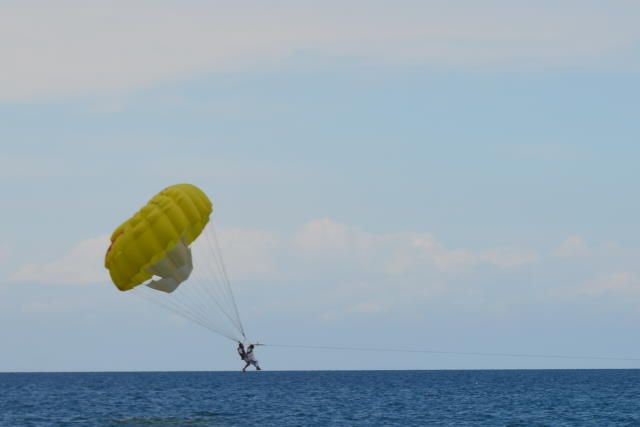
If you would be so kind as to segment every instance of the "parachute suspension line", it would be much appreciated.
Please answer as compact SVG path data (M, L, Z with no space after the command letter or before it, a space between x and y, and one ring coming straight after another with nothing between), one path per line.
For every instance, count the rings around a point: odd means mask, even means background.
M203 286L200 281L195 280L191 283L185 283L184 289L178 289L179 293L175 292L177 301L186 301L182 303L189 308L190 307L196 311L211 324L213 324L215 329L219 331L223 329L215 326L218 323L213 320L211 313L215 312L215 307L212 307L209 298L203 298L202 295L203 295L201 287Z
M206 230L203 234L205 235L206 249L209 255L209 259L216 265L207 264L206 267L211 275L211 280L215 280L217 286L212 289L217 295L216 299L226 302L229 306L231 303L230 298L226 290L224 281L221 273L217 256L211 245L210 239L207 239L208 233ZM242 333L242 329L237 318L233 313L233 309L228 307L225 308L221 307L222 311L232 324Z
M222 306L218 302L212 295L208 289L205 282L203 278L194 278L194 282L192 288L199 290L199 295L195 295L195 299L207 305L205 308L205 313L215 312L217 309L226 314Z
M233 311L224 305L233 305L233 301L225 288L225 283L222 278L216 254L208 238L207 226L203 232L205 236L205 242L199 241L201 246L198 246L198 253L207 259L202 262L203 266L195 269L199 274L198 280L211 283L211 286L203 286L205 291L218 308L239 332L244 338L244 332L238 316L232 316ZM199 251L207 251L206 255ZM212 260L216 265L211 265ZM205 277L205 273L208 273L208 277Z
M231 314L234 312L230 307L233 303L225 289L225 282L217 272L215 267L217 263L213 249L203 238L191 245L193 269L190 279L168 294L143 285L135 288L133 293L200 325L233 341L240 341L245 337L244 332Z
M221 312L227 319L231 320L223 306L218 302L218 299L210 289L210 287L206 284L211 281L197 276L191 279L192 283L188 283L187 286L191 285L194 288L198 288L201 294L195 298L205 303L209 306L205 309L205 313L210 313ZM232 323L235 328L235 323L234 325L232 321Z
M422 349L402 349L380 348L356 347L323 346L305 345L269 344L255 343L255 345L270 347L274 347L298 349L327 350L347 351L370 352L383 352L437 354L449 355L505 357L516 358L536 358L559 359L584 360L624 361L640 361L640 357L616 357L600 356L578 355L531 354L519 353L506 353L474 352L445 351Z
M202 277L194 272L190 283L187 284L189 288L195 290L198 295L194 295L196 300L205 305L204 309L205 313L215 312L216 308L224 313L225 311L207 285L206 280ZM208 265L204 261L203 264ZM184 289L187 289L186 285Z
M237 306L223 261L221 257L220 246L215 235L209 236L214 231L208 230L214 225L210 222L201 233L201 238L193 242L190 247L193 267L191 273L190 278L169 293L156 290L143 285L133 289L133 293L153 303L169 310L184 318L200 325L233 341L245 341L246 337Z
M139 296L142 294L137 294L138 296L166 309L173 312L181 317L185 319L193 322L203 327L212 332L223 336L235 342L235 339L224 332L213 328L202 320L198 318L194 317L181 309L175 307L170 304L166 304L157 300L153 298L147 298L143 296Z
M194 280L193 283L188 283L188 287L184 284L176 289L170 296L167 294L160 294L156 295L152 293L153 297L160 299L165 300L169 303L174 302L176 306L185 311L193 317L197 317L201 322L203 321L210 325L213 325L213 329L219 332L225 332L223 328L216 327L212 317L209 313L214 313L216 309L212 309L209 299L202 297L202 293L201 284ZM226 331L227 336L233 333Z
M189 319L198 321L198 323L204 323L209 327L206 316L199 307L193 306L186 301L184 297L184 292L180 292L174 291L171 296L157 291L152 290L146 286L140 286L133 289L132 293L158 305L168 308L184 316L188 316Z
M201 233L201 238L197 240L190 246L191 260L193 267L189 279L177 286L173 291L168 293L143 285L135 287L131 292L139 297L168 310L211 331L235 342L247 340L244 329L223 260L221 256L220 246L211 222Z
M219 313L226 314L222 301L212 293L211 288L215 289L215 281L209 280L201 275L191 273L194 276L188 281L180 286L177 290L173 292L178 300L182 295L186 301L184 305L195 310L199 310L202 316L219 331L224 330L227 336L233 336L232 340L237 341L239 337L235 327L229 327L234 325L227 322ZM206 259L200 261L196 259L196 266L200 263L207 265L208 263ZM199 254L198 248L195 247L194 256ZM202 268L194 268L194 273L197 271L202 271ZM169 299L173 298L170 295Z
M155 292L143 286L135 288L132 292L133 294L142 299L164 308L176 314L185 319L193 322L212 332L219 334L232 341L237 341L234 337L221 330L214 327L201 317L193 314L189 310L169 299L161 300Z
M239 310L231 286L222 254L216 232L215 225L211 222L210 227L211 232L207 231L205 236L209 242L209 234L212 235L215 248L214 252L218 254L218 262L220 266L223 277L223 280L226 285L226 289L231 301L232 305L235 312L239 327L243 337L246 338L244 329L239 312Z
M199 306L194 304L193 300L184 289L179 289L175 291L170 295L161 293L153 290L145 286L141 286L134 289L135 294L154 303L177 313L188 319L203 326L212 331L231 339L234 334L218 326L204 310Z

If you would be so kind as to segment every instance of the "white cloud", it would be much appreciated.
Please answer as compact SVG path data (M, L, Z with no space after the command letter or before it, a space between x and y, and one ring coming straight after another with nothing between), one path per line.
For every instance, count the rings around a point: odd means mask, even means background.
M533 251L529 249L517 248L502 248L498 249L493 249L482 252L479 256L480 262L485 262L503 269L516 268L535 263L538 258L537 254Z
M610 294L622 296L632 296L636 297L640 295L640 281L638 276L636 273L625 271L621 271L604 275L586 283L582 290L586 294L592 296L599 296L605 294Z
M489 265L502 269L515 268L536 262L537 256L532 250L517 248L498 248L475 252L467 249L450 249L429 233L370 233L342 224L336 223L329 219L322 219L308 222L296 233L292 240L292 246L306 256L341 259L347 259L360 265L375 269L380 265L386 274L402 274L415 269L423 270L432 268L442 273L456 273L463 272L482 265Z
M256 298L268 306L282 300L283 294L291 302L325 320L360 314L382 315L402 307L408 313L429 301L441 300L448 294L457 300L480 306L501 297L503 291L498 288L484 289L475 285L483 280L487 267L506 278L513 277L513 271L539 262L539 257L533 250L516 247L492 248L481 250L450 248L431 234L412 232L393 233L385 232L373 233L325 218L307 222L291 235L279 234L248 228L219 229L218 235L231 282L247 281L257 286L244 290L245 297ZM109 281L108 273L103 266L103 255L110 242L105 235L80 242L53 261L40 264L30 263L17 270L10 278L14 282L75 285ZM592 268L594 279L585 283L582 279L571 280L567 272L561 274L564 285L559 287L552 271L546 281L556 284L548 292L549 298L571 295L626 297L640 295L640 280L632 268L625 269L624 264L638 259L634 253L623 261L616 255L617 273L607 260L612 258L592 251L585 260ZM572 236L564 241L554 253L558 256L574 256L588 253L582 237ZM210 242L201 237L193 246L196 259L202 248ZM26 308L32 311L42 311L46 308L40 302ZM511 294L502 296L507 299L518 297ZM524 288L517 293L527 295Z
M261 230L244 228L219 229L218 235L221 252L225 265L232 280L244 280L271 275L275 270L274 259L279 243L277 236ZM203 245L213 244L213 241L200 238L194 244L194 256L198 256L197 251L205 249Z
M25 265L13 274L9 279L15 282L34 282L73 285L100 282L110 282L108 271L104 268L104 255L110 243L107 235L78 242L69 252L50 262L40 264L32 263ZM229 273L234 280L241 280L268 275L274 271L273 258L277 242L276 237L268 233L259 230L235 228L220 230L218 237L222 250L224 261ZM206 256L206 263L214 262L209 246L214 241L206 239L204 235L194 245L194 258Z
M331 57L351 57L390 63L475 67L488 65L501 67L544 66L601 63L610 64L629 55L640 37L640 30L633 19L638 13L637 5L611 7L583 3L526 5L504 1L455 3L442 1L389 3L364 1L310 3L289 1L275 3L219 1L215 2L137 1L88 2L70 0L53 2L3 2L0 8L0 38L8 42L0 44L0 57L4 66L0 75L1 100L20 100L126 90L155 84L166 80L187 78L204 73L272 66L300 52L308 52Z
M568 257L572 257L585 256L589 254L589 249L584 239L580 236L575 235L569 237L563 241L553 253L554 256L564 258Z
M325 218L311 221L301 227L295 234L291 240L291 244L293 249L309 256L334 257L343 257L356 254L363 256L370 250L373 249L376 243L380 243L379 239L384 237L361 231L359 229L335 222L330 219Z
M82 241L77 244L67 253L52 262L41 264L27 264L14 273L10 279L17 282L38 282L48 284L71 284L76 285L108 281L109 276L103 265L105 252L109 245L109 237L105 235L99 237Z
M503 248L476 252L464 249L450 249L427 233L370 233L325 218L308 222L289 238L256 229L240 228L221 229L217 232L226 267L232 280L267 279L283 275L304 275L308 267L324 271L330 271L345 263L351 270L361 274L372 272L384 276L393 276L410 272L436 271L444 274L464 272L482 265L489 265L501 269L516 268L535 262L537 257L531 250ZM41 264L30 263L22 267L11 276L12 281L70 284L79 284L108 281L108 274L103 265L104 254L109 245L109 237L105 235L77 243L69 252L50 262ZM194 257L212 257L208 246L214 241L204 235L194 243ZM281 255L289 259L304 258L307 262L304 267L296 267L295 262L287 262L287 266L279 266L277 260Z
M537 255L531 250L519 248L498 248L475 252L463 249L448 249L442 244L436 241L432 236L416 238L415 245L424 250L438 269L444 272L458 272L465 271L484 264L493 266L502 269L515 268L534 263L537 259Z

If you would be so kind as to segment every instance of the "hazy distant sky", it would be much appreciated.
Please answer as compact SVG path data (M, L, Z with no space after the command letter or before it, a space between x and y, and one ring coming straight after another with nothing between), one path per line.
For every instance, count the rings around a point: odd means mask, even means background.
M6 1L0 5L0 337L0 371L99 370L216 370L240 368L233 344L148 303L117 291L102 264L109 233L164 186L180 182L194 182L210 195L241 314L252 338L273 343L432 349L445 351L529 353L640 357L640 201L638 197L640 146L640 3L620 1L465 1L89 2ZM638 367L640 362L589 361L262 349L258 355L265 369L395 369L587 367Z

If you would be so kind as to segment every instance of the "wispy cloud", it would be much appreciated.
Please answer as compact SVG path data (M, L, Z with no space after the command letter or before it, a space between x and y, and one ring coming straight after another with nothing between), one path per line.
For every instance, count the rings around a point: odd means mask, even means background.
M409 272L429 270L444 273L455 273L467 271L481 265L489 265L499 269L515 268L536 262L538 256L532 251L524 249L500 248L476 252L464 249L450 249L427 233L370 233L325 218L308 222L290 236L281 236L257 229L241 228L220 229L218 233L224 259L234 280L269 279L286 275L305 276L307 269L331 271L346 263L352 270L363 274L373 270L379 274L392 276ZM103 265L104 254L109 245L109 239L107 235L78 242L71 250L53 261L41 264L31 263L22 267L11 276L12 281L66 284L82 284L109 280ZM194 256L211 256L208 246L214 243L204 236L194 243ZM303 259L307 262L301 266L294 262L287 262L285 266L277 263L282 257L290 260Z
M304 3L289 1L275 3L249 2L132 2L119 1L90 3L70 0L52 3L32 2L4 2L0 7L0 37L7 42L0 45L0 56L4 65L0 78L0 100L22 100L103 92L117 92L151 85L167 80L188 78L204 73L272 67L301 52L336 58L349 57L394 64L424 64L463 67L498 66L502 68L605 64L624 62L640 38L640 31L633 17L639 13L636 3L619 3L614 7L583 2L524 4L504 1L451 3L442 1L389 3L364 1Z
M582 289L583 293L590 296L615 295L625 297L637 297L640 293L640 279L636 273L627 271L621 271L600 276L586 283Z
M243 292L257 293L250 298L262 298L267 305L286 297L292 306L305 307L321 319L328 320L357 315L377 316L402 307L406 309L449 295L472 305L483 305L489 300L507 302L546 292L537 285L515 291L508 284L521 282L519 270L535 265L542 283L550 283L547 294L551 297L583 296L589 298L607 295L622 297L639 294L640 282L632 264L625 266L620 248L613 264L606 260L612 258L604 251L589 251L582 236L569 236L555 250L543 255L528 247L490 247L486 249L451 248L431 234L422 232L374 233L325 218L311 221L299 227L292 233L276 233L250 228L218 229L218 236L231 281L241 283ZM23 266L9 278L14 282L75 285L110 281L103 264L104 253L109 243L105 235L80 242L58 258L42 264L32 263ZM214 263L209 246L213 242L201 236L193 245L195 258L205 255L205 262ZM569 257L577 257L576 262L589 264L589 273L585 275L583 267L574 272L575 264L562 261ZM487 288L477 287L488 278L497 283ZM624 262L633 262L636 258L628 253ZM264 284L278 284L267 292Z
M104 268L103 263L105 251L109 244L109 237L104 235L99 237L82 241L76 244L69 252L50 262L42 264L31 263L24 266L14 273L9 279L15 282L29 282L47 284L81 285L90 283L103 282L109 280L108 274Z
M515 268L536 262L537 256L533 250L522 248L495 248L479 251L474 251L462 248L449 248L429 233L373 233L362 231L357 228L337 223L329 219L322 219L309 222L298 231L292 240L293 247L302 253L312 257L335 258L343 259L347 257L361 265L377 269L381 265L386 274L402 274L414 269L432 269L445 273L456 273L470 270L481 265L489 265L501 269Z
M585 256L589 254L589 249L583 237L576 235L574 235L567 238L557 247L553 253L554 256L563 258L581 256Z
M67 252L52 261L43 263L28 263L11 275L10 280L14 282L23 282L66 285L78 285L99 282L110 282L109 274L104 266L104 259L105 253L110 244L108 234L78 242ZM219 235L220 244L224 247L223 256L227 267L234 280L244 280L249 278L270 276L274 270L273 260L277 243L277 238L271 234L263 231L253 229L231 228L220 230ZM213 245L213 241L206 240L203 235L193 246L195 260L199 257L205 257L208 263L214 262L209 245Z
M230 228L218 230L219 243L222 249L222 257L231 277L235 280L246 280L258 277L267 277L272 275L276 269L275 258L280 243L278 236L262 230L247 228ZM194 243L194 252L196 257L200 253L206 256L207 252L206 245L213 243L201 238Z

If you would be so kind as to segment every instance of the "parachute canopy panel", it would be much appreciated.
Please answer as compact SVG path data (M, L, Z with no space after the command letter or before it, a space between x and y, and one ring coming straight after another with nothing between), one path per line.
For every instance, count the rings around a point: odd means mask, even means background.
M105 266L109 271L113 282L121 291L129 290L149 280L161 266L166 270L175 267L176 275L169 272L162 275L177 281L176 285L187 278L191 270L191 260L189 256L184 265L175 262L177 252L183 252L181 248L188 246L198 237L208 222L213 208L208 196L196 186L189 184L178 184L166 188L155 196L133 216L118 227L111 236L111 245L106 253Z

